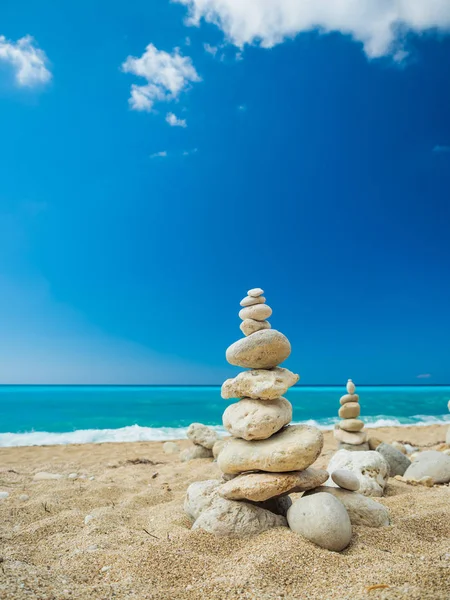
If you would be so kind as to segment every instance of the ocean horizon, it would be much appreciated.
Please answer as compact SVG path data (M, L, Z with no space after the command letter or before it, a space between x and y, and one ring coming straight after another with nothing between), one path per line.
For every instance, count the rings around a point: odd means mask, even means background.
M191 422L201 422L223 432L221 417L225 407L236 400L223 400L220 395L220 386L106 385L1 385L0 390L0 446L46 445L167 440L185 438L187 428ZM358 385L361 407L361 417L367 427L450 424L450 416L446 409L450 395L450 385L419 385ZM285 395L293 405L293 423L307 423L323 429L331 429L338 420L339 399L345 392L344 385L296 385Z

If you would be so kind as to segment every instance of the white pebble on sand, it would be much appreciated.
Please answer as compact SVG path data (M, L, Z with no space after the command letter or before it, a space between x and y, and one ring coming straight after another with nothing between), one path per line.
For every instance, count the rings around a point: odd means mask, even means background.
M23 494L19 496L19 500L22 501L27 501L29 500L29 496L27 494Z
M78 478L78 474L76 473L70 473L68 476L69 479L76 479Z
M0 499L6 499L9 495L9 493L5 491L1 491L0 494Z
M338 469L331 473L331 479L341 488L351 491L357 491L360 486L359 480L354 473L348 470L344 469Z
M86 525L90 523L94 518L94 516L89 514L90 515L86 515L84 519L84 524Z

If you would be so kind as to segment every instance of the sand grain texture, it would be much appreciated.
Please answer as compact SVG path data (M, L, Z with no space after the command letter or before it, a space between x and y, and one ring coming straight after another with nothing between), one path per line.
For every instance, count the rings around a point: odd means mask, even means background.
M322 550L286 529L276 529L249 539L217 539L200 531L192 532L182 507L186 488L195 481L220 477L217 465L206 458L181 464L178 455L165 455L159 442L132 443L0 449L0 489L11 495L0 503L0 599L36 598L49 600L78 599L200 600L209 599L299 600L307 599L448 600L450 593L450 492L449 486L415 487L390 478L382 503L390 509L393 525L378 529L355 526L350 546L340 554ZM424 447L433 447L445 439L445 426L370 429L368 433L386 441L400 440ZM324 451L313 467L324 468L335 449L332 433L326 431ZM32 482L32 475L41 471L65 474L63 480ZM69 473L85 474L96 479L66 479ZM160 464L142 463L135 459L146 459ZM26 502L18 498L23 494L30 496ZM179 444L183 448L190 446L186 441ZM85 525L86 515L94 517Z

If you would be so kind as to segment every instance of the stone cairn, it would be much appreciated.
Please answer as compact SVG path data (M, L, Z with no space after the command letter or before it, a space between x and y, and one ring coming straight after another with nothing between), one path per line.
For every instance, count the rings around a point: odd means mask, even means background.
M338 445L339 449L368 451L369 448L367 432L363 430L364 426L364 422L358 418L360 413L359 395L355 393L356 387L350 378L346 384L347 393L340 398L341 407L338 413L341 421L336 424L334 432L334 437L339 443Z
M333 468L328 481L328 471L310 468L321 452L324 437L317 428L306 425L289 425L292 418L292 406L282 395L299 380L299 376L279 366L291 353L290 343L284 335L273 329L266 320L273 312L265 303L262 289L249 290L247 297L241 301L241 329L246 336L230 346L225 355L230 364L249 369L226 381L222 387L222 398L239 400L225 409L222 422L232 437L214 444L223 444L218 454L217 462L223 478L192 483L188 488L184 505L185 511L193 523L192 529L201 529L218 536L235 537L253 535L274 527L289 526L292 531L326 549L340 551L349 544L352 536L352 524L377 527L389 525L389 514L385 507L357 492L364 477L357 469L353 472L348 468ZM289 493L304 492L303 496L292 502ZM382 456L372 452L385 466L386 473L388 468ZM355 391L350 385L350 394Z
M265 302L262 288L250 289L248 294L241 302L242 309L239 314L242 322L240 327L245 336L230 346L225 353L230 364L248 369L222 384L222 397L226 399L235 398L240 400L228 406L223 415L223 424L232 437L226 440L217 458L218 465L223 474L222 479L194 483L189 487L185 503L185 511L194 522L193 529L203 529L217 535L237 536L255 534L272 527L287 525L285 515L292 502L286 497L289 493L310 490L323 484L329 478L326 471L309 468L319 456L323 445L323 435L317 428L306 425L289 425L292 418L292 405L282 395L299 380L299 376L279 366L290 355L291 347L287 337L273 329L267 319L273 312Z

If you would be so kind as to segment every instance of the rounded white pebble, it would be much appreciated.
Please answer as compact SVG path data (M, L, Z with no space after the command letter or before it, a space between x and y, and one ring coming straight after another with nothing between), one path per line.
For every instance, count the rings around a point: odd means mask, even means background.
M351 491L357 491L360 487L360 483L358 479L354 473L346 469L338 469L331 473L331 478L338 487Z
M90 552L97 550L98 546L96 544L92 544L94 545L91 545L87 547L87 551Z
M9 495L9 493L5 491L1 491L3 492L0 492L0 499L6 499Z
M89 479L91 481L95 479L95 477L94 476L90 476Z
M76 473L70 473L68 476L69 479L76 479L78 478L78 474Z
M348 394L354 394L356 389L355 385L350 378L347 383L346 387Z
M89 522L91 522L94 518L94 516L92 515L87 515L84 520L85 525L89 524Z
M27 494L23 494L19 496L19 500L23 501L27 501L29 500L29 496Z
M104 566L103 568L102 566L101 572L106 572L112 568L111 566Z

